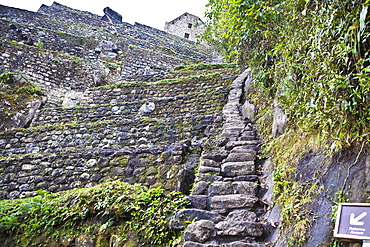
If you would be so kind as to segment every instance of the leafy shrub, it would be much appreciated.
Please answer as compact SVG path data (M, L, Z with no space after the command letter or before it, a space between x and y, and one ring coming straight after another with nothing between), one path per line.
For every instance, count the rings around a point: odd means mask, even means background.
M275 166L274 179L275 184L274 191L276 199L282 210L282 230L286 229L286 235L291 236L287 242L287 246L297 246L304 242L311 223L307 221L309 213L304 210L304 206L310 202L315 193L316 182L314 180L301 183L294 178L296 164L305 152L322 148L330 155L348 146L358 142L369 144L370 122L370 34L369 11L370 0L317 1L307 0L209 0L207 7L208 26L202 38L215 45L228 60L251 67L254 79L253 92L245 96L257 105L260 111L258 122L260 131L265 135L266 153L272 157ZM285 134L273 140L270 136L271 130L271 109L275 98L276 104L284 109L289 118L288 128Z
M370 1L351 0L339 1L314 1L302 0L298 1L288 0L283 1L271 0L267 1L263 0L225 0L221 1L209 0L207 16L210 20L209 25L203 37L218 47L229 60L249 65L252 69L257 86L271 96L270 103L277 92L279 96L278 104L284 108L294 126L312 133L321 133L323 139L332 139L333 145L328 149L337 150L356 141L369 140L370 102L370 60L369 56L370 40L370 27L368 19L368 8Z
M103 236L109 232L117 234L123 241L129 241L137 246L153 246L168 243L179 233L171 230L169 224L171 215L188 205L188 201L178 193L174 192L166 195L161 188L149 189L142 186L118 182L111 182L87 189L79 189L58 193L51 193L44 191L40 191L38 196L30 198L0 201L0 235L3 240L9 241L18 246L46 246L54 241L58 243L61 239L74 238L84 234Z

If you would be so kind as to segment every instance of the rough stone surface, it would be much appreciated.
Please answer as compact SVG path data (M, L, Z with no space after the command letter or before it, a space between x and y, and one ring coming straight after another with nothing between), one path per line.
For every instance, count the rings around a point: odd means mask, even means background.
M226 162L239 162L250 161L254 161L256 158L255 154L250 152L247 152L243 153L231 153L226 160Z
M214 209L229 209L246 208L252 208L257 201L256 197L247 196L239 194L234 194L236 195L227 195L215 196L211 198L211 208Z
M255 105L251 103L248 101L246 101L243 105L242 112L244 117L245 117L251 121L251 122L255 122L256 113L256 109Z
M184 243L183 247L220 247L220 245L218 244L203 244L196 242L188 241Z
M81 92L77 92L72 90L65 93L67 94L64 95L64 99L62 103L62 107L74 107L80 104L81 100L83 96L83 93Z
M184 226L183 222L187 221L202 220L208 220L213 222L216 223L222 220L223 218L222 216L216 213L204 210L198 209L183 209L175 214L174 219L175 220L176 220L178 225Z
M257 219L257 217L255 213L250 210L236 210L232 212L227 216L226 221L242 221L255 222Z
M206 26L204 22L198 17L194 15L187 13L185 13L173 20L165 23L165 25L164 30L169 33L176 35L180 37L183 37L192 41L197 41L199 35L201 35L204 31Z
M286 126L288 122L288 117L285 113L283 109L277 105L277 96L274 101L273 113L273 117L272 132L273 137L277 137L283 134L285 130Z
M224 221L220 222L215 226L218 232L217 234L219 235L228 236L247 236L260 237L263 233L263 225L260 223L253 223L245 221Z
M254 174L255 170L255 166L254 162L250 161L246 161L248 162L228 162L223 164L222 167L221 172L226 176L232 177L241 176L251 175Z
M203 243L211 238L215 233L215 226L214 222L207 220L201 220L193 223L188 226L184 234L184 241L191 241Z
M193 187L192 195L201 195L205 193L207 188L208 188L209 185L210 184L204 181L200 181L196 183Z
M179 191L188 195L193 207L177 213L179 227L183 227L182 220L195 220L184 233L185 244L197 246L245 246L260 241L256 229L263 210L257 202L256 193L260 179L255 168L255 159L259 144L253 124L243 115L241 102L246 99L243 89L246 82L251 80L249 68L236 78L236 68L214 65L204 69L172 71L179 66L213 60L214 54L210 48L138 23L133 25L122 22L121 16L110 8L104 10L104 17L83 11L72 9L55 2L50 6L42 5L37 13L1 6L0 11L0 31L5 35L0 50L0 71L17 71L44 91L45 96L40 106L35 108L31 128L21 129L9 129L0 133L0 168L0 199L11 199L37 195L36 190L43 189L54 192L75 188L88 188L107 181L118 180L156 188L160 186L168 191ZM77 246L92 246L100 241L86 234L72 240ZM112 234L106 238L112 246L119 245ZM186 21L190 15L183 15L173 23ZM195 23L187 23L187 29L196 30ZM242 214L243 210L254 212L256 217L251 213Z

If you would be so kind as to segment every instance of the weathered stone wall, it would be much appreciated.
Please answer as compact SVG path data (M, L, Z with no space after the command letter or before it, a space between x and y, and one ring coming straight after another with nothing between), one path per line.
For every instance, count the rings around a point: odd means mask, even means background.
M47 97L46 107L55 107L62 103L64 95L71 90L84 92L88 87L119 82L123 79L130 79L142 76L158 77L179 65L211 60L208 48L195 45L189 41L138 23L134 25L123 23L115 25L100 20L101 17L87 12L75 10L54 2L52 6L42 6L38 13L23 10L0 5L0 28L3 35L2 40L3 45L0 47L1 71L14 71L19 72L42 89ZM110 42L117 48L114 50L98 51L98 47L103 42Z
M188 13L184 13L184 14L169 22L166 22L165 25L164 30L169 33L188 39L192 41L197 41L199 36L204 32L205 28L206 27L204 22L198 17Z
M40 9L40 13L35 13L18 9L2 6L0 9L0 17L4 18L2 28L7 30L1 30L8 35L4 37L10 41L14 40L36 46L41 41L44 49L62 52L68 55L76 55L91 60L95 60L99 59L94 50L99 43L104 40L113 41L118 47L118 56L113 61L123 63L123 71L122 76L127 76L130 71L136 72L140 69L144 69L148 66L153 69L167 70L184 63L206 61L209 57L209 51L207 47L197 46L192 43L169 34L140 24L131 25L127 23L112 25L98 19L93 15L89 15L84 12L74 10L59 4L55 3L51 7L44 6ZM143 55L138 54L138 48ZM126 56L128 61L125 63Z
M0 199L11 199L37 195L37 190L59 191L91 186L108 181L117 180L153 187L162 187L168 191L179 191L189 195L194 208L178 214L188 216L195 221L186 231L184 237L184 246L207 246L202 243L230 246L259 246L254 243L262 236L264 226L258 218L263 214L257 193L261 190L258 170L255 161L259 143L252 126L241 113L244 81L250 76L249 69L236 79L239 69L229 65L201 65L185 68L186 64L209 60L211 56L208 48L196 45L192 42L140 24L110 24L101 20L99 16L76 10L55 3L51 6L42 6L38 14L1 6L0 13L1 31L5 33L0 51L0 62L4 71L18 71L45 91L45 103L37 112L30 128L8 129L0 133ZM182 225L180 219L173 224Z
M168 73L166 76L177 79L158 81L153 83L143 82L121 83L116 85L89 89L81 98L78 106L68 108L64 107L43 108L38 113L32 128L10 130L0 133L0 168L2 172L0 178L1 198L17 198L35 194L38 189L57 191L78 187L87 187L110 180L121 180L155 187L160 186L170 191L176 190L188 193L193 182L195 170L198 164L202 145L205 141L214 139L222 126L222 106L225 102L229 84L236 75L235 68L218 69L194 71L187 70ZM140 112L141 107L149 101L155 104L155 109L150 112Z
M41 125L48 125L68 123L75 121L82 122L94 122L103 120L124 119L130 119L141 114L139 111L140 107L148 102L147 100L140 100L129 102L116 103L115 99L112 99L112 104L102 105L95 105L83 107L63 108L44 108L38 112L38 118L33 123L34 126ZM220 104L224 103L224 92L220 90L216 90L215 92L212 92L190 96L184 95L180 95L173 97L168 97L150 100L155 104L155 111L145 115L155 118L162 118L183 116L187 116L191 110L194 114L213 115L215 111L221 109ZM118 100L126 99L121 97Z
M1 133L0 147L2 156L8 156L0 159L2 199L22 197L35 194L35 190L42 189L52 191L58 191L78 187L91 186L109 180L120 180L140 183L150 186L161 186L170 191L177 190L181 179L177 177L183 166L192 156L198 153L195 141L194 148L189 140L197 136L202 137L206 126L213 124L216 118L212 116L197 116L186 118L181 117L165 120L161 120L137 118L131 120L127 120L71 125L42 127L26 129L17 129ZM195 162L194 168L197 164L197 159L189 161Z
M96 174L104 174L109 177L110 168L103 171L99 161L105 157L109 160L116 156L126 161L119 166L121 172L118 176L115 171L111 178L129 181L146 183L146 173L150 171L151 176L149 185L160 185L169 190L175 190L182 187L181 178L176 177L191 156L192 166L197 166L200 147L197 140L216 135L222 121L220 105L224 100L224 93L218 88L216 91L202 94L193 93L194 97L185 95L155 100L156 109L151 113L138 117L138 108L147 101L122 103L121 107L115 102L116 98L113 93L110 103L84 108L69 108L45 109L40 115L40 120L34 124L40 127L10 130L0 134L0 144L1 154L4 158L0 160L0 166L3 171L1 178L2 184L3 198L11 198L32 194L34 190L41 188L54 191L66 189L73 187L77 184L81 186L90 186L92 181L88 178L94 178L93 183L104 182ZM72 168L68 157L88 152L94 154L94 159L98 161L92 165L87 158L78 160L80 166L85 168ZM54 167L43 167L45 161L55 165L54 159L59 161L58 174L50 177L48 172ZM171 175L166 175L157 171L162 167L167 173L171 170ZM171 158L171 153L174 148L178 151L176 157ZM219 83L224 84L225 80L220 79ZM100 97L104 98L104 94L100 92ZM122 154L131 156L122 158ZM33 176L38 176L35 183ZM118 93L117 89L110 92ZM32 166L22 166L28 163ZM107 99L99 101L105 103ZM59 125L67 122L71 124ZM99 95L97 91L93 95ZM25 159L31 159L25 163Z

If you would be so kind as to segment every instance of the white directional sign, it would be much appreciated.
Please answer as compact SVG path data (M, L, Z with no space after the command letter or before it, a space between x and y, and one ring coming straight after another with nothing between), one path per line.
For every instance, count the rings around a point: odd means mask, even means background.
M355 225L360 226L364 225L365 222L359 220L362 220L366 215L367 217L367 212L362 212L360 215L356 216L355 213L351 213L350 216L350 225Z
M336 222L334 233L334 237L337 238L355 239L364 240L370 240L370 203L343 203L339 205Z

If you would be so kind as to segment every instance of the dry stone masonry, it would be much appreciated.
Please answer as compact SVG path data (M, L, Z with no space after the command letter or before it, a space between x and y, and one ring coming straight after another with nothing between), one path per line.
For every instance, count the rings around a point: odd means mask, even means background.
M258 150L259 142L256 136L253 124L243 116L242 109L243 88L246 80L250 80L250 69L243 72L231 85L227 103L223 108L223 116L224 122L221 135L217 141L217 148L206 150L202 152L194 187L190 196L193 208L180 211L176 216L179 226L185 220L194 222L187 227L183 237L184 247L212 247L219 246L230 247L234 246L243 247L266 246L255 241L263 236L265 224L263 220L264 206L258 196L262 194L263 189L260 185L260 173L256 164L256 154Z
M164 29L166 32L188 39L192 41L196 41L200 38L199 37L204 31L206 27L205 23L198 17L194 15L187 13L185 13L180 16L169 22L166 22Z
M244 98L245 83L251 80L250 70L242 71L233 64L206 64L218 56L210 48L150 27L137 23L133 25L123 22L120 14L109 8L104 9L104 17L67 7L55 2L50 6L42 5L37 13L0 5L0 73L14 72L21 75L43 91L43 96L25 128L2 128L0 134L0 199L13 199L36 195L38 189L55 192L78 188L85 188L109 181L117 180L144 185L148 187L161 187L168 191L179 191L189 196L193 207L176 213L171 223L174 228L185 229L182 247L248 247L267 246L258 242L263 242L265 225L263 219L265 206L259 198L263 191L260 177L261 173L256 162L259 144L255 131L251 114L246 114Z

